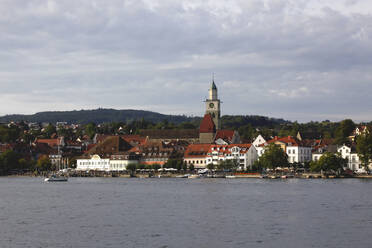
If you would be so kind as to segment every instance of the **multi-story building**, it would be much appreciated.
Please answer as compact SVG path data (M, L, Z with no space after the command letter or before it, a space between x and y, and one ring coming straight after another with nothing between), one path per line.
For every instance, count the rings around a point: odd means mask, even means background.
M306 146L303 142L296 139L290 136L286 136L288 137L284 137L280 138L276 137L273 139L268 141L263 144L259 145L257 148L258 155L259 157L263 155L265 151L265 147L269 144L275 144L279 146L285 151L288 156L288 162L291 163L302 163L311 161L312 157L312 149L310 146Z
M98 155L93 155L91 158L87 159L77 159L77 165L76 170L89 171L89 170L106 171L110 171L110 159L106 158L102 158Z
M347 168L348 168L353 171L359 173L363 173L365 172L365 168L364 168L356 151L355 152L355 147L351 147L344 145L337 148L337 152L340 154L342 158L347 159Z
M233 144L227 145L205 144L192 144L187 147L184 157L184 162L189 165L193 164L195 168L199 169L206 168L210 164L216 165L223 161L230 160L234 160L238 161L239 165L239 169L244 170L251 168L253 164L258 158L257 151L253 145L249 144Z

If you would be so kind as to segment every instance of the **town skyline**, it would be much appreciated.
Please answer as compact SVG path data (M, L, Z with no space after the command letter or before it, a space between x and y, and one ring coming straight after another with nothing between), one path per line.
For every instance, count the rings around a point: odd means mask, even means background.
M370 122L372 114L372 103L367 100L372 93L372 47L371 38L372 4L364 0L321 1L265 1L261 0L243 1L236 0L227 5L220 1L177 1L110 1L110 3L85 1L42 1L30 0L26 5L21 1L6 1L0 4L1 17L0 26L2 33L0 74L2 90L0 94L0 115L15 114L30 114L46 111L62 111L103 108L147 110L167 114L203 115L202 102L208 95L206 90L214 73L216 83L220 90L220 98L224 103L220 115L257 115L302 122L330 120L337 121L349 118L357 122Z

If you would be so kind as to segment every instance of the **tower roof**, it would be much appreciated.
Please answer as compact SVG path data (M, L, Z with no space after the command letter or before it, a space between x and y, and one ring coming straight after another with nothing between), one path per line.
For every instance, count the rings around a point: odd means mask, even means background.
M200 125L200 129L199 132L202 133L214 133L216 129L216 128L211 115L206 113Z
M214 79L212 82L211 89L216 89L217 91L217 88L215 84Z

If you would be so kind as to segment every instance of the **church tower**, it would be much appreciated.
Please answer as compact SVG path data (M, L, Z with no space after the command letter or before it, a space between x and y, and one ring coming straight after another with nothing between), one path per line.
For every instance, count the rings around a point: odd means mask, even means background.
M212 82L211 86L209 90L209 98L205 100L206 104L206 114L210 114L217 130L218 130L221 128L220 119L220 113L221 115L220 106L220 100L218 99L217 88L214 82L214 80L212 80Z

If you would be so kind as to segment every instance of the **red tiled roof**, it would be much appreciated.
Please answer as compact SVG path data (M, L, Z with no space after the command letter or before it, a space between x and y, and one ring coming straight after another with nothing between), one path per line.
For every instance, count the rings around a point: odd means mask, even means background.
M243 154L247 152L251 146L252 145L247 143L245 144L238 144L220 145L212 145L210 148L209 152L217 151L215 150L212 151L212 147L214 149L220 148L219 153L227 154L231 154L230 148L237 147L241 148L240 153L244 153Z
M268 144L276 142L281 142L286 144L287 145L295 146L299 146L299 142L294 138L291 136L290 136L279 138L276 136L274 139L267 141Z
M234 135L235 131L231 130L217 130L217 131L216 135L215 140L220 139L231 141Z
M55 138L57 139L37 139L35 143L39 144L44 143L42 144L46 144L51 147L60 145L60 138Z
M251 144L237 144L223 145L203 144L192 144L187 147L184 157L185 158L204 157L208 156L208 153L211 153L218 150L216 149L219 148L218 153L222 153L221 157L222 156L226 154L231 154L230 148L237 147L243 149L239 152L243 154L247 152L251 146Z
M187 148L184 154L184 158L201 157L206 156L212 145L210 144L190 144Z
M97 145L95 144L89 144L87 147L87 151L88 151Z
M205 115L200 125L199 133L214 133L216 130L215 125L213 121L212 116L209 114L205 114Z

